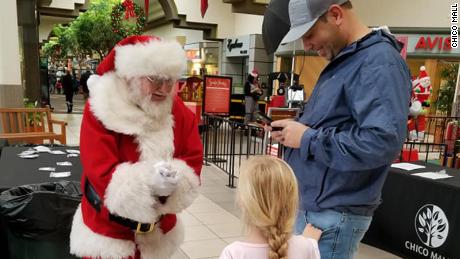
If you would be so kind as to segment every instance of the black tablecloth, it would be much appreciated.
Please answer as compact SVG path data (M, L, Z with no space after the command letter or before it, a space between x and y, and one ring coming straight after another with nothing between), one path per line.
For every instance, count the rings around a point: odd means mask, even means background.
M48 183L54 183L64 181L74 181L78 189L82 171L82 167L80 161L80 157L67 157L67 155L55 155L47 153L39 153L39 158L29 159L19 158L18 154L32 147L4 147L1 154L0 161L0 192L16 187L26 185ZM7 228L8 224L0 214L0 258L41 258L54 259L75 258L68 254L70 225L64 226L62 217L60 218L61 222L56 222L60 228L65 229L60 242L44 240L46 241L25 238L21 236L18 237L7 233L13 231ZM66 221L71 222L73 213L72 209L76 209L75 201L71 202L63 198L62 194L58 194L54 199L43 201L50 203L60 201L56 208L60 208L65 207L66 211L59 209L59 213L66 213L67 216ZM55 167L57 172L71 171L70 177L56 178L50 178L50 171L39 171L39 167ZM60 150L64 151L68 149L79 150L79 147L51 146L51 150ZM71 162L73 166L59 166L55 163L67 161ZM52 215L49 218L59 218ZM36 211L36 213L43 213L43 211ZM33 198L35 199L44 199L40 197ZM29 255L34 253L40 253L36 255ZM19 251L16 247L22 247ZM28 226L32 223L28 222Z
M452 259L460 257L460 170L446 169L448 174L454 176L453 178L434 180L410 175L414 173L439 171L444 168L435 165L418 162L417 163L427 168L409 171L392 168L385 183L382 193L383 202L375 213L371 226L364 238L363 242L393 253L405 258L448 258ZM431 232L431 241L428 240L426 232Z
M13 187L30 184L36 184L46 182L55 182L63 180L70 181L80 181L82 171L82 167L80 161L80 157L68 157L65 155L55 155L47 153L39 153L39 158L29 159L24 159L19 157L18 154L32 147L4 147L1 154L0 161L0 191ZM42 167L56 167L56 172L71 171L71 176L62 178L49 178L50 172L37 170ZM60 150L64 151L68 149L79 150L79 147L51 146L51 150ZM68 161L72 163L72 166L57 166L55 162L63 162Z

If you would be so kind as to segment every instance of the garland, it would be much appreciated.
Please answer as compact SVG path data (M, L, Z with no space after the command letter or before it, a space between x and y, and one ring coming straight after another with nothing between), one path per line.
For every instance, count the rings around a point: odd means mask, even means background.
M112 10L111 17L113 31L117 34L124 38L131 35L142 35L146 20L143 9L131 0L125 0L125 1L114 6ZM128 26L124 26L123 22L123 18L127 20L130 18L136 18L136 24L134 27Z

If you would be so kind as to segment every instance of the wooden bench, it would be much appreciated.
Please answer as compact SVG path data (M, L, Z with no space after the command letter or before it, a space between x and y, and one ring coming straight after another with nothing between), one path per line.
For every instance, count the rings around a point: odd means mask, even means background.
M56 139L62 144L66 145L66 122L51 119L51 111L48 105L46 108L0 108L2 132L0 134L0 139L5 139L10 143L22 142L38 144L43 144L43 140L49 140L52 145ZM61 126L61 130L60 133L54 133L53 124L57 124Z

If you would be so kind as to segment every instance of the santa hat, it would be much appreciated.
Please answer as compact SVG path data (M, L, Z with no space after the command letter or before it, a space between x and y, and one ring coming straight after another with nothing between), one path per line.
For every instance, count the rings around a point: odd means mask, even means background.
M249 74L255 78L259 77L258 76L258 72L257 69L253 69L251 73Z
M167 41L154 36L142 35L137 35L128 37L120 41L110 52L99 65L96 71L101 76L108 72L114 72L121 77L130 78L140 76L148 76L157 75L175 79L179 78L186 68L186 59L185 52L180 44L174 41Z
M419 74L419 78L418 76L419 80L420 80L420 79L428 77L428 74L427 74L425 66L421 66L420 69Z

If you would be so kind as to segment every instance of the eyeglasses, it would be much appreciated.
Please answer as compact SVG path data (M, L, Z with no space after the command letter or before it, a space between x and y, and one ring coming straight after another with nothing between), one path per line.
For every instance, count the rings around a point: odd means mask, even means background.
M154 86L158 88L165 84L165 85L170 86L170 87L174 85L174 81L172 79L168 78L159 77L153 76L145 76L146 79Z

